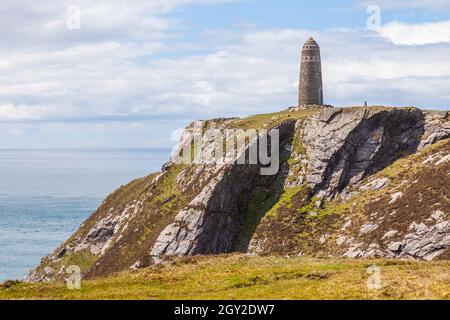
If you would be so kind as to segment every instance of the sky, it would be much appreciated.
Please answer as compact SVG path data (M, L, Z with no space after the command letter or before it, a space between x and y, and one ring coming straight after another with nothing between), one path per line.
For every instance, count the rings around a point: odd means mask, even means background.
M0 6L0 149L79 149L170 148L176 141L176 132L194 120L275 112L296 104L301 46L312 35L321 46L325 103L337 106L362 105L366 100L371 105L414 106L424 109L450 110L450 0L345 0L341 1L257 0L80 0L60 1L2 0Z

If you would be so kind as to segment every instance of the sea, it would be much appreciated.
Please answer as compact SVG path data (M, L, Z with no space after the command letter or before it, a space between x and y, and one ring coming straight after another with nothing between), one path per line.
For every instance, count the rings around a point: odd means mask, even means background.
M83 221L85 221L107 195L119 187L135 179L160 170L161 166L170 156L170 149L152 149L150 150L0 150L0 282L10 279L21 279L33 268L37 266L42 258L52 251L75 231Z

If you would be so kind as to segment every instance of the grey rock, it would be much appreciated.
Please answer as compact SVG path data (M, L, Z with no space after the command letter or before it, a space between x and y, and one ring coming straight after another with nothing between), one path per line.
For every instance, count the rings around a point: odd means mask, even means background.
M349 185L353 185L361 181L367 176L382 169L406 153L413 153L431 143L448 136L450 132L444 113L424 113L417 109L397 109L385 110L353 109L327 109L307 119L303 140L308 159L308 172L306 176L306 180L313 190L315 194L321 197L333 198ZM427 133L434 136L426 141L422 141L422 137ZM381 188L385 186L386 181L380 181L374 188Z
M420 150L427 146L432 144L440 140L450 137L450 131L449 112L447 111L425 111L424 114L425 118L424 129L424 139L421 140L418 150Z
M373 224L369 223L364 225L360 228L360 235L362 235L373 231L377 229L378 229L379 226L377 224Z
M387 178L378 178L380 179L376 179L361 187L360 190L379 190L389 186L390 182L391 181Z
M360 258L365 256L365 252L364 251L360 249L361 244L356 244L349 248L347 252L344 253L344 257L353 258Z
M450 221L443 221L427 227L425 224L418 224L414 223L410 226L413 233L406 234L401 241L389 244L387 248L396 253L396 257L401 258L409 258L431 260L446 252L450 247ZM387 256L391 256L388 253Z
M399 232L396 230L393 230L389 231L383 235L382 239L383 237L383 239L390 238L396 235Z
M394 203L400 198L404 195L403 194L402 192L397 192L393 194L392 193L390 203Z
M55 273L55 269L54 269L51 267L48 266L44 268L44 273L47 275L51 275Z
M347 241L347 237L345 236L341 236L337 238L336 243L336 244L340 246L346 242Z
M388 245L388 249L393 252L399 252L402 247L402 243L400 242L395 242L393 243L392 243Z

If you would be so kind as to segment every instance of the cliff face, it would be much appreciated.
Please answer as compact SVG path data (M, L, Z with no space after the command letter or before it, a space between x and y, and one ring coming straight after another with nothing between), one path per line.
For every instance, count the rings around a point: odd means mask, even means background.
M80 266L85 278L102 276L130 268L141 268L160 261L164 256L210 254L238 251L261 254L304 255L325 255L355 257L381 257L427 259L450 258L450 121L448 112L427 112L412 108L379 108L290 109L276 114L255 116L244 119L225 119L205 121L203 129L266 129L271 136L276 130L279 134L280 170L274 175L260 175L263 165L230 163L216 164L179 164L168 162L161 172L132 182L111 194L73 236L43 260L40 266L27 277L31 281L45 281L65 276L65 269L72 264ZM186 130L181 140L180 151L188 143L195 127L193 123ZM212 138L201 141L203 149L216 149L217 143ZM245 155L255 142L250 139L236 153Z
M448 257L450 234L449 224L450 210L450 151L448 114L406 109L388 110L366 109L352 110L330 109L308 118L302 138L306 170L305 184L287 190L278 205L270 211L254 233L250 247L251 252L264 254L309 255L314 254L353 257L375 257L431 259Z

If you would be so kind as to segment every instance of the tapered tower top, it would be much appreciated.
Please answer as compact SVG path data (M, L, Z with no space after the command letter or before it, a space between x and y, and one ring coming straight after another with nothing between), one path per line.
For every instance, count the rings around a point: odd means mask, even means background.
M311 37L305 42L304 47L305 49L305 46L312 45L314 45L318 47L318 43L314 40L315 39Z

